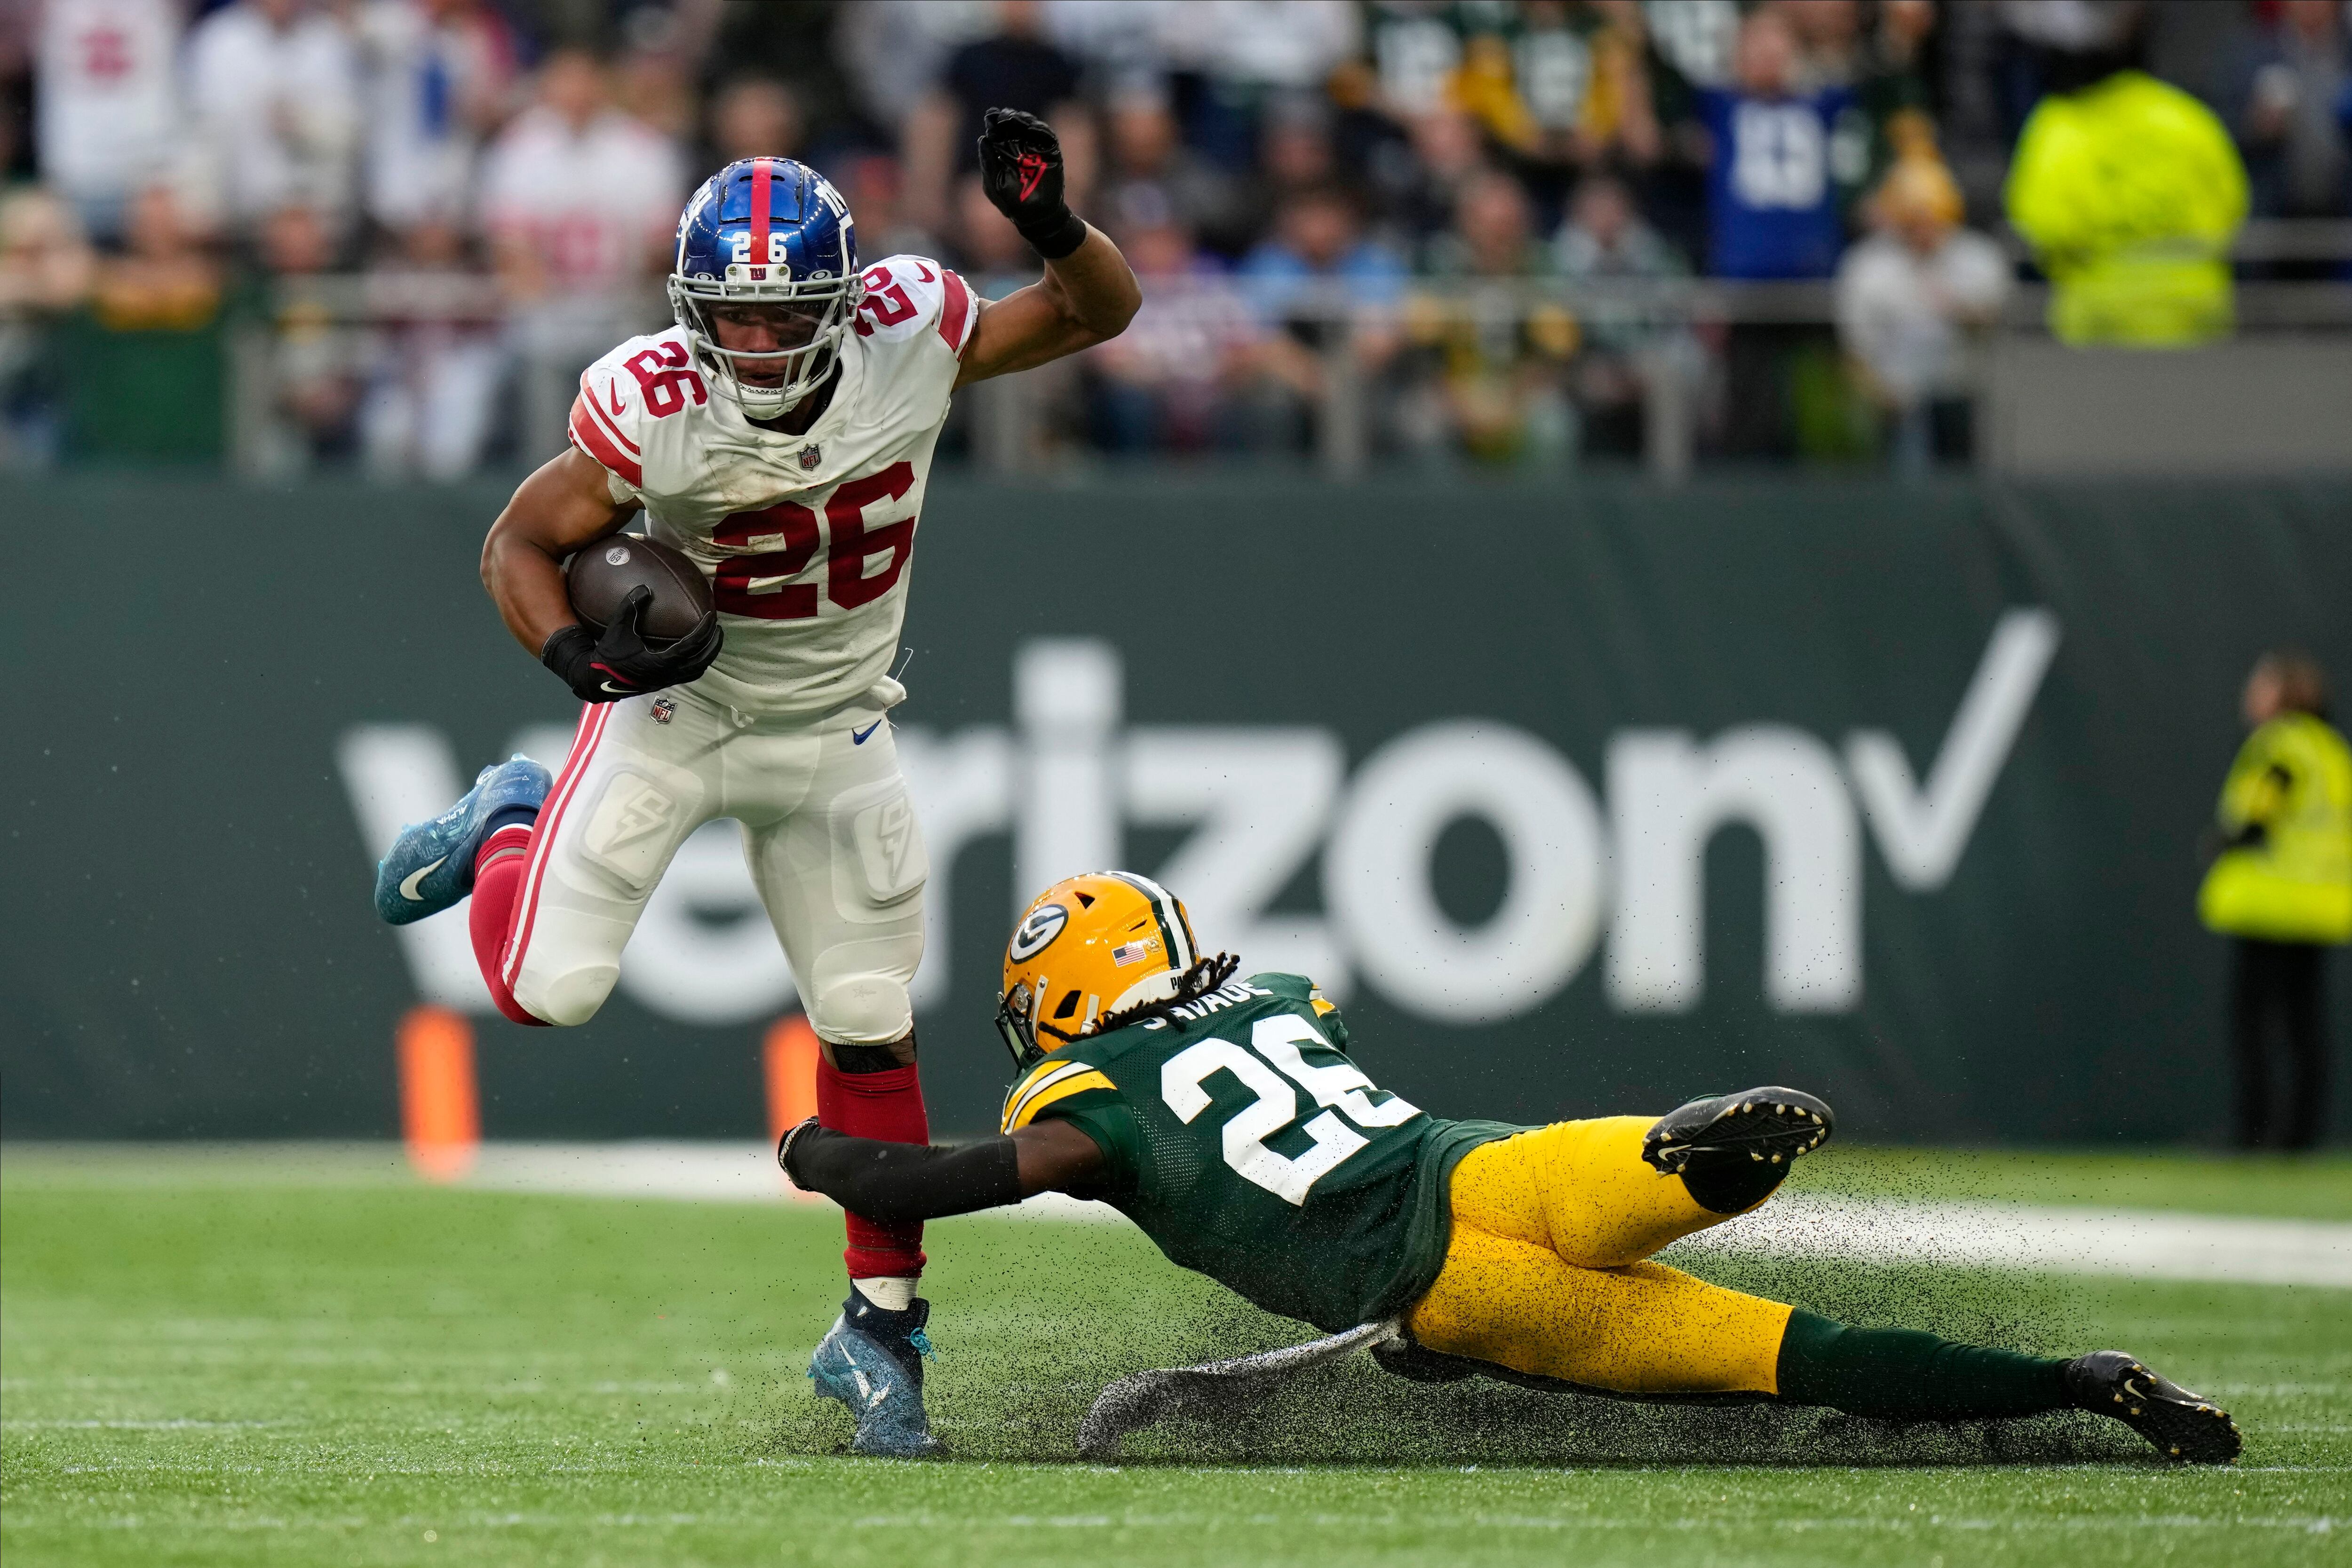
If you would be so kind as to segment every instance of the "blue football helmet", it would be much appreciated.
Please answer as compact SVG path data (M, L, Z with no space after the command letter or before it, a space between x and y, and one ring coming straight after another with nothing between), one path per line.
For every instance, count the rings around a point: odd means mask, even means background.
M862 295L853 223L845 200L825 178L796 161L782 158L738 160L709 178L689 202L680 218L668 293L677 323L686 332L690 351L715 388L736 402L749 418L772 419L821 386L833 371ZM719 346L711 308L725 303L775 305L814 324L810 338L792 347L771 351L730 350ZM740 371L783 371L781 385L749 385Z

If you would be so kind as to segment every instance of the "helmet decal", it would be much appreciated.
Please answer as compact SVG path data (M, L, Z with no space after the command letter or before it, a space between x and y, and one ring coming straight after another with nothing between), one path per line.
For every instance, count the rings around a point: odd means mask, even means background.
M1189 925L1180 904L1164 887L1149 878L1130 873L1116 872L1108 873L1143 894L1150 901L1171 966L1180 971L1191 966L1197 956L1193 950Z
M1008 955L1013 962L1024 962L1041 952L1059 936L1068 921L1069 912L1066 906L1059 904L1046 904L1030 912L1016 929L1009 945Z
M772 178L770 162L764 158L755 158L752 162L750 225L747 247L752 257L763 264L774 259L771 256L772 221L771 204Z

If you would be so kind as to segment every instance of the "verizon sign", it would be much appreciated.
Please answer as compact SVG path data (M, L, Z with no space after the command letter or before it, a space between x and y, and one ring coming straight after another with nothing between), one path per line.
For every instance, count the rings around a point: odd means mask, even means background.
M945 998L956 953L950 883L959 851L977 839L1009 836L1017 900L1071 873L1121 864L1129 827L1180 828L1187 836L1153 873L1185 897L1205 943L1241 953L1252 968L1307 972L1337 998L1362 986L1412 1014L1454 1025L1496 1023L1535 1010L1599 957L1606 998L1622 1013L1675 1013L1697 1007L1706 988L1706 848L1724 827L1751 827L1765 849L1765 1000L1782 1013L1843 1013L1864 997L1864 856L1874 845L1898 889L1932 895L1956 871L2060 643L2057 617L2043 609L2014 609L2000 618L1923 779L1891 733L1866 727L1835 739L1764 719L1704 736L1675 728L1625 728L1608 737L1599 789L1553 744L1524 729L1473 716L1439 718L1397 734L1350 767L1339 734L1310 726L1169 727L1129 723L1120 653L1107 641L1029 642L1013 660L1011 723L943 732L909 725L897 741L930 856L929 955L914 988L919 1009ZM722 1024L768 1018L796 1004L790 973L744 868L734 824L719 821L688 838L661 882L624 958L619 987L647 1009L685 1023ZM443 734L425 725L369 725L344 733L337 761L371 853L381 854L400 825L445 809L469 778ZM1467 927L1447 915L1432 884L1437 842L1449 825L1467 816L1488 823L1505 849L1508 880L1498 907ZM422 998L488 1013L461 910L395 931ZM1321 914L1269 914L1267 906L1321 849ZM525 730L511 747L558 767L572 737L563 727ZM1001 929L962 934L967 956L993 949Z

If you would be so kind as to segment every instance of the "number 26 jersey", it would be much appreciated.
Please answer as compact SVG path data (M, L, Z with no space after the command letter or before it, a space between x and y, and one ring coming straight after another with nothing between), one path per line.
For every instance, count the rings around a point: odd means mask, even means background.
M814 716L863 702L887 708L904 695L888 674L900 638L914 541L932 455L981 305L959 276L928 258L898 255L866 269L864 300L841 344L841 373L827 409L804 434L786 435L751 423L732 399L712 393L678 329L626 340L584 371L568 424L571 443L605 468L614 501L642 503L651 538L684 551L709 579L726 646L695 689L747 715Z
M1136 1222L1173 1262L1209 1275L1263 1308L1336 1332L1395 1313L1424 1291L1441 1269L1447 1238L1446 1176L1473 1146L1524 1130L1498 1123L1443 1121L1374 1086L1343 1052L1348 1034L1330 1004L1299 976L1263 974L1234 981L1165 1018L1064 1045L1024 1073L1007 1096L1001 1124L1004 1132L1058 1116L1087 1134L1108 1162L1104 1198Z

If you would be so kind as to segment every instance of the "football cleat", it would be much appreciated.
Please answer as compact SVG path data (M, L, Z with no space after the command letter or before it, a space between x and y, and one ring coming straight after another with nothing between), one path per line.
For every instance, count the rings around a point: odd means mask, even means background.
M907 1312L890 1312L877 1306L854 1288L842 1313L815 1349L808 1371L818 1397L837 1400L849 1409L856 1424L850 1451L862 1455L919 1458L941 1454L944 1447L931 1435L922 1400L923 1359L934 1354L925 1331L930 1303L917 1298Z
M1684 1175L1696 1155L1744 1155L1752 1161L1782 1166L1820 1146L1833 1132L1834 1117L1828 1105L1818 1098L1785 1087L1767 1086L1744 1092L1693 1101L1663 1117L1644 1134L1641 1158L1664 1175Z
M2076 1407L2121 1420L2169 1458L2186 1462L2217 1464L2233 1461L2242 1450L2242 1437L2230 1415L2209 1400L2154 1373L2128 1353L2112 1350L2089 1353L2065 1364L2064 1382Z
M456 905L472 890L475 860L497 814L511 809L537 810L549 794L552 781L546 768L518 753L507 762L485 767L466 796L436 818L404 827L379 865L374 892L375 908L383 921L396 925L408 924Z

